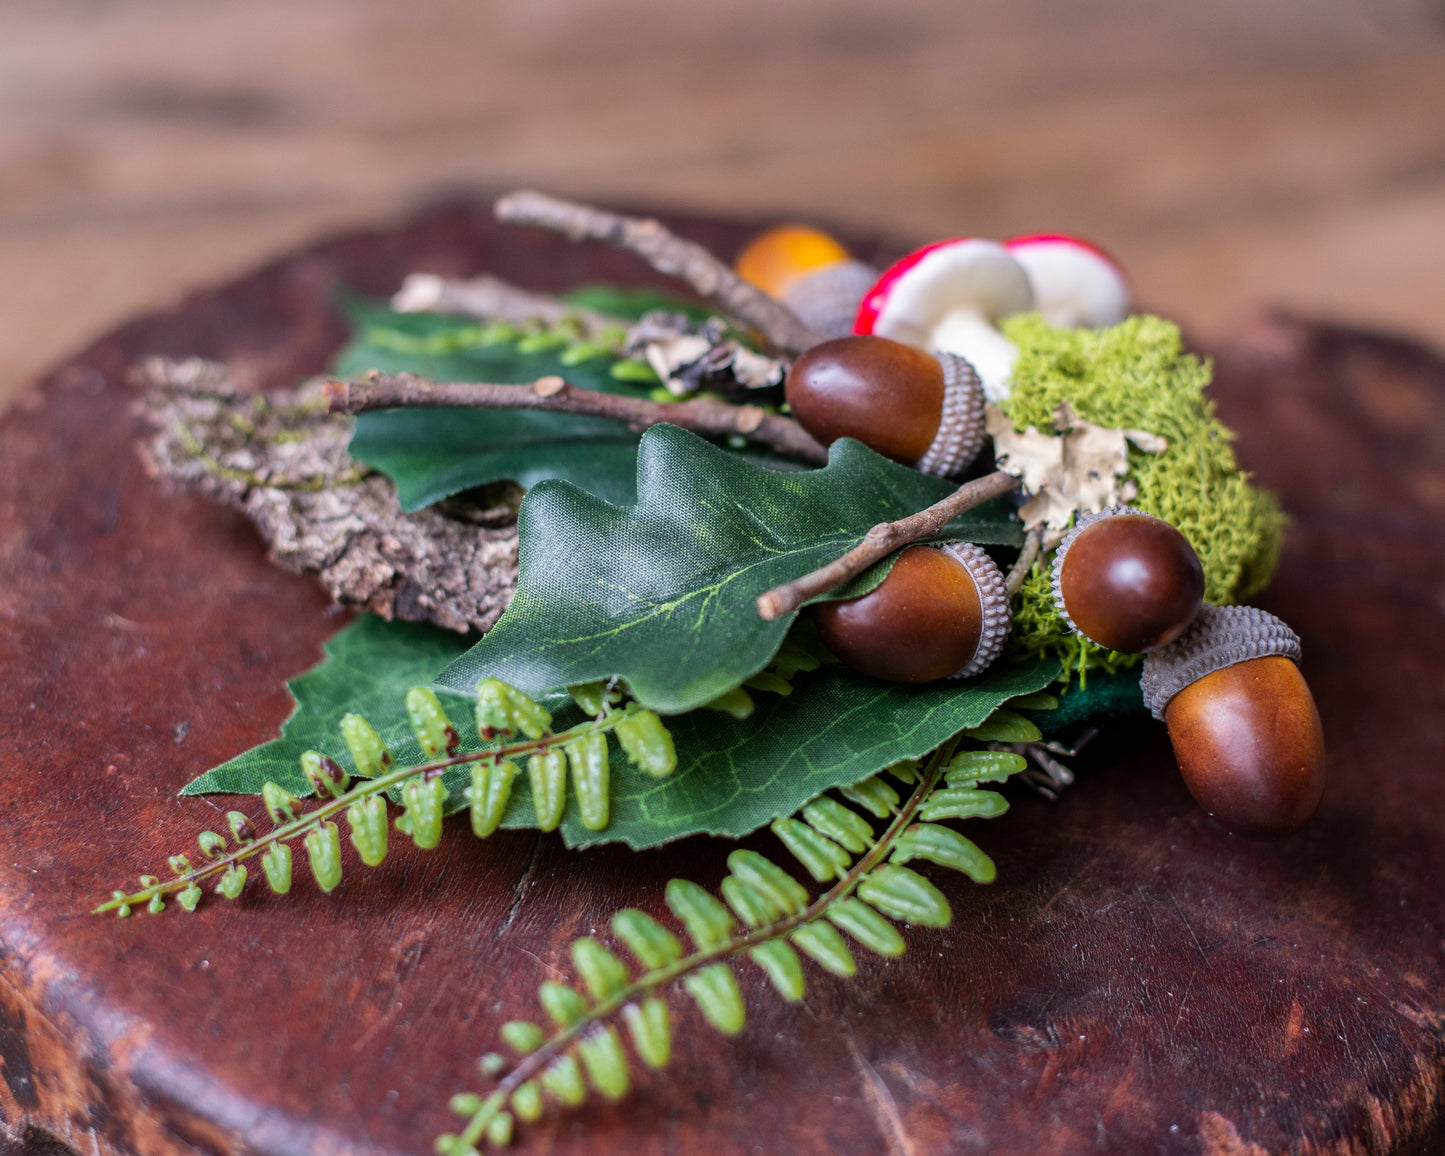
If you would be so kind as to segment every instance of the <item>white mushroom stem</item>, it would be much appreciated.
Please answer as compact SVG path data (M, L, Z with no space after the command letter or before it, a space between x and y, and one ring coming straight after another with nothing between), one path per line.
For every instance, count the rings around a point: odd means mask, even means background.
M1008 385L1019 350L983 313L973 309L957 309L949 312L934 326L928 340L929 347L936 351L954 353L971 363L978 374L986 400L996 403L1009 395Z

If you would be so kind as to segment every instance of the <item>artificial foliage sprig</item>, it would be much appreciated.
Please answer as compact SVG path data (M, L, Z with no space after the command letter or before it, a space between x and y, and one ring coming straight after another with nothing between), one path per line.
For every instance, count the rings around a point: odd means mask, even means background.
M117 890L93 911L127 917L138 905L159 914L169 894L191 912L203 897L202 883L214 879L216 894L239 899L248 881L248 862L258 858L272 892L288 894L292 883L293 843L299 839L318 887L330 893L342 880L339 819L344 813L353 845L365 866L376 867L385 860L391 825L425 851L438 846L449 791L441 776L452 767L471 766L470 784L464 790L473 834L482 839L496 831L509 807L514 781L524 774L516 760L526 755L526 773L540 830L555 830L565 813L570 787L583 825L592 831L607 827L610 816L609 731L638 769L659 778L671 774L678 764L672 738L657 714L622 700L620 691L602 682L570 688L574 699L591 718L563 731L553 731L550 711L530 697L496 678L483 678L476 687L476 728L484 741L518 735L517 740L473 751L462 751L460 735L433 690L416 686L406 696L407 719L428 762L400 767L376 729L359 714L347 714L339 725L354 767L350 772L333 758L313 750L301 755L301 769L320 803L309 811L293 793L270 781L261 793L272 829L260 833L251 817L236 809L227 813L228 837L209 830L198 835L199 865L184 853L169 857L170 878L142 875L138 891ZM385 800L389 792L398 798L403 812L392 822Z
M591 1089L614 1102L627 1094L631 1084L629 1062L616 1021L624 1023L637 1059L653 1070L667 1066L672 1054L672 1016L661 990L679 983L710 1025L727 1036L742 1032L748 1014L732 963L746 955L789 1003L802 1000L806 983L800 952L834 975L852 976L858 965L842 932L873 953L894 958L907 946L894 923L942 927L951 923L951 906L935 885L905 864L918 859L963 872L978 883L992 882L997 871L987 854L943 820L997 817L1009 806L1003 796L982 786L1025 770L1026 760L1014 751L957 748L965 736L980 742L1021 731L1008 711L996 724L965 733L939 747L922 766L910 759L886 772L909 790L905 799L881 773L839 793L846 802L825 794L793 817L775 820L771 830L817 883L832 885L814 897L796 877L756 850L741 848L730 853L720 899L695 883L673 878L664 899L693 946L690 952L676 933L639 909L624 908L611 919L612 932L643 969L636 976L619 956L590 935L574 941L570 955L582 989L548 980L539 987L539 1001L554 1030L524 1019L506 1023L499 1034L516 1061L494 1052L482 1057L481 1071L499 1080L490 1093L458 1093L449 1104L466 1122L459 1132L437 1137L439 1156L473 1156L483 1141L499 1147L511 1143L516 1119L531 1123L542 1117L548 1097L562 1107L576 1107Z

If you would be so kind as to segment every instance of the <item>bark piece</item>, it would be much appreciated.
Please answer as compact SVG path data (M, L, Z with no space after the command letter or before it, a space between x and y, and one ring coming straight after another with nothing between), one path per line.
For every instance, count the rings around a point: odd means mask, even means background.
M157 431L144 449L148 468L184 489L241 510L253 520L276 562L293 571L315 575L337 602L408 621L427 621L457 631L490 629L510 601L517 578L516 488L488 487L481 501L464 498L410 514L402 511L391 480L356 463L346 452L353 423L349 417L329 414L319 382L308 383L293 394L265 396L243 392L231 381L224 365L200 360L174 361L152 358L136 374L146 390L141 410Z

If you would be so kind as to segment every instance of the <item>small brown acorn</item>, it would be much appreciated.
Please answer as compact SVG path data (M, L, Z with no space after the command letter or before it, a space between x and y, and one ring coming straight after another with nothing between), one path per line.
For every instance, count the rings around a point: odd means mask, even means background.
M840 437L854 437L882 455L936 476L955 477L966 471L985 441L983 394L976 374L966 360L951 354L932 354L900 342L873 336L848 336L823 342L797 357L785 380L785 395L794 417L819 441L827 446Z
M1279 619L1253 607L1221 607L1205 604L1188 630L1178 640L1146 657L1141 682L1145 702L1156 718L1164 720L1186 785L1201 807L1230 831L1252 838L1280 837L1302 828L1317 808L1325 782L1325 755L1321 720L1310 690L1298 668L1299 638Z
M1192 546L1179 530L1166 521L1125 505L1080 516L1076 526L1064 536L1053 562L1054 601L1065 620L1087 639L1112 650L1135 653L1152 651L1173 641L1187 629L1202 605L1205 584L1203 568Z
M983 549L967 543L952 543L942 547L911 546L902 551L884 581L870 593L857 598L819 604L815 618L823 641L833 655L856 670L890 681L918 683L949 677L971 677L988 667L1000 652L1011 627L1009 602L1001 573Z

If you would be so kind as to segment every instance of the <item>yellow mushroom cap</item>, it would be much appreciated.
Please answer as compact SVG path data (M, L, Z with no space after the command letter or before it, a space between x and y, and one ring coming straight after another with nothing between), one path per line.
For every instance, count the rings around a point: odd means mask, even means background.
M781 298L793 283L810 273L824 267L848 260L849 253L836 239L821 231L804 225L786 224L766 230L750 240L735 260L734 268L739 277L777 298Z

